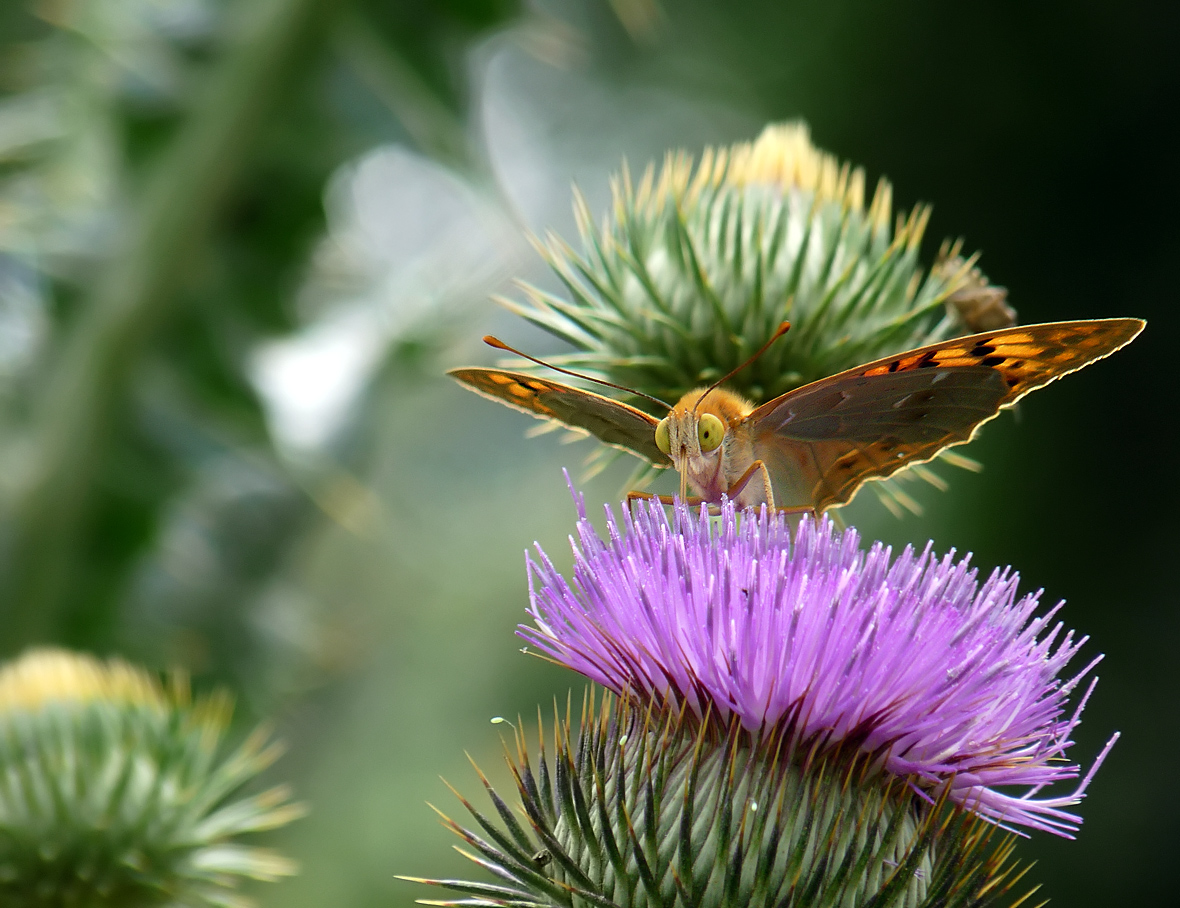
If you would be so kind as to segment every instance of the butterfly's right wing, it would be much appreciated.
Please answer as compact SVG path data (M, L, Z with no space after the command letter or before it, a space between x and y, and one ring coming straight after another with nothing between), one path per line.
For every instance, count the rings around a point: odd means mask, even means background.
M784 507L812 507L821 510L848 503L865 481L884 479L913 464L929 461L946 447L969 442L977 427L997 415L1010 391L1000 372L984 367L969 366L941 371L910 371L871 376L846 374L820 381L783 396L787 398L756 422L757 453L769 471L777 505Z
M449 374L476 392L539 418L556 420L570 427L587 431L606 444L626 450L641 457L662 468L671 467L671 461L655 444L656 419L643 411L605 396L527 374L497 369L472 367L451 370Z
M929 461L945 448L970 441L979 427L1032 391L1113 353L1134 339L1144 327L1142 320L1125 318L1062 322L1012 327L948 340L866 364L820 380L763 404L749 415L756 455L767 465L778 505L815 507L820 510L847 503L864 482L883 479L908 466Z

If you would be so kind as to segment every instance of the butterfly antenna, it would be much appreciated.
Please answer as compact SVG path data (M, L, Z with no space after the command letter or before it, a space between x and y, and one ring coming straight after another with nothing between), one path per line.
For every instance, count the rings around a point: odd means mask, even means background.
M745 361L708 387L704 393L698 399L693 409L694 413L709 394L742 370L746 368L764 354L767 349L790 329L790 322L783 321L772 336L752 355Z
M484 343L494 348L507 351L539 365L557 372L625 392L651 401L671 411L672 407L660 399L642 392L614 383L555 366L516 349L508 345L492 335L485 335L482 339Z

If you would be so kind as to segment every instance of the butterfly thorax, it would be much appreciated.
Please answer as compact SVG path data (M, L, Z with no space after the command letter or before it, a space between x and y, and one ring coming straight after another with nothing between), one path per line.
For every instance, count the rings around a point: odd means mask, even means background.
M718 502L752 460L749 441L742 425L746 417L753 409L753 405L738 395L723 389L696 388L684 395L671 410L668 419L669 456L692 493L710 502ZM724 430L723 437L706 451L702 443L702 421L706 415L716 416Z

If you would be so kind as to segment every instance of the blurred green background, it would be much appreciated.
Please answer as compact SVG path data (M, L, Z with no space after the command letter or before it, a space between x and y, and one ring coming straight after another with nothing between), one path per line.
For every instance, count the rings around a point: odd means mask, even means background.
M805 117L818 145L893 181L899 207L933 201L927 261L943 236L962 236L1026 321L1136 315L1150 320L1144 337L1112 359L1039 393L990 426L968 452L987 466L979 476L954 470L951 493L925 492L926 516L894 520L867 494L845 513L869 537L971 551L982 569L1011 563L1092 642L1084 652L1108 654L1073 755L1086 765L1115 728L1124 733L1082 807L1087 820L1077 843L1040 837L1019 846L1044 894L1060 905L1167 904L1180 829L1177 789L1180 614L1175 595L1176 509L1176 269L1179 262L1176 6L1090 3L789 2L416 0L5 0L0 16L0 644L6 657L38 641L126 655L153 667L186 666L203 688L224 682L239 693L242 724L273 716L291 748L272 775L292 781L312 814L272 839L304 865L300 878L256 892L266 906L397 906L432 894L392 877L467 872L424 801L460 810L438 776L478 794L465 751L502 782L495 715L532 715L578 679L521 653L512 632L527 603L522 551L535 540L561 556L574 514L559 468L576 468L591 447L522 437L533 421L477 398L443 377L446 367L493 360L477 338L490 330L540 355L558 346L487 301L517 277L553 287L524 235L552 228L572 239L571 180L602 211L610 174L626 156L635 170L665 151L754 138L766 121ZM629 467L622 465L584 487L592 503L616 499Z

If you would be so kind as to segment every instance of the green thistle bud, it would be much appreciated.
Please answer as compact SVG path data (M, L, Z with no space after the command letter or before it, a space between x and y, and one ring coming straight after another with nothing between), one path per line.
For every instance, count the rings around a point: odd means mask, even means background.
M824 377L888 355L973 331L976 310L1014 314L974 266L975 258L961 258L959 243L945 243L934 268L923 267L918 253L931 210L923 204L894 217L891 185L882 178L866 207L864 172L812 146L804 123L769 125L755 142L705 150L697 164L685 153L669 155L658 174L650 164L636 187L626 167L612 183L612 213L597 227L583 197L575 191L574 208L581 240L580 252L552 233L538 248L564 286L568 299L523 283L524 301L499 299L507 308L572 345L577 352L551 357L551 362L673 403L692 388L708 385L735 369L766 343L785 319L793 328L756 361L729 380L728 387L757 404ZM888 506L919 510L911 498L896 487L905 474L873 486ZM943 485L928 469L919 466L909 474ZM975 462L946 452L943 459L970 469ZM513 370L539 372L536 364L511 359ZM606 448L596 456L604 466L617 452ZM644 410L651 404L637 397L630 402Z
M902 780L881 771L877 760L846 748L802 747L784 734L756 735L664 703L644 709L607 695L598 709L589 695L575 740L569 719L557 722L552 766L545 756L544 741L535 767L518 732L515 756L508 757L528 828L483 778L499 819L490 819L461 797L480 831L443 820L479 854L463 853L504 881L498 884L402 877L464 893L475 900L428 902L443 905L618 906L658 905L721 908L773 905L977 906L995 903L1019 878L1010 862L1011 838L993 847L994 826L942 800L926 801Z
M917 254L931 210L922 204L893 221L891 184L881 179L867 209L864 203L865 173L815 148L803 123L767 126L758 141L705 151L696 166L687 154L668 155L658 177L650 165L635 188L626 168L612 183L613 213L596 229L584 198L576 192L574 205L583 248L580 253L552 234L540 250L569 293L568 301L525 284L526 302L502 301L509 309L575 346L579 351L553 361L673 402L690 388L710 384L736 367L766 342L783 320L792 321L793 329L757 362L731 379L732 389L757 403L852 366L954 335L958 319L946 317L945 300L971 280L971 262L924 271ZM522 370L537 369L534 364L513 364Z
M167 689L146 672L117 659L106 661L58 650L35 650L0 669L0 904L19 907L205 905L233 908L253 904L234 891L240 879L274 880L296 872L292 863L271 851L237 843L238 835L279 827L302 814L284 786L232 801L232 794L277 759L279 748L259 729L232 753L224 754L221 744L230 722L233 704L224 692L192 702L185 684L176 679Z

